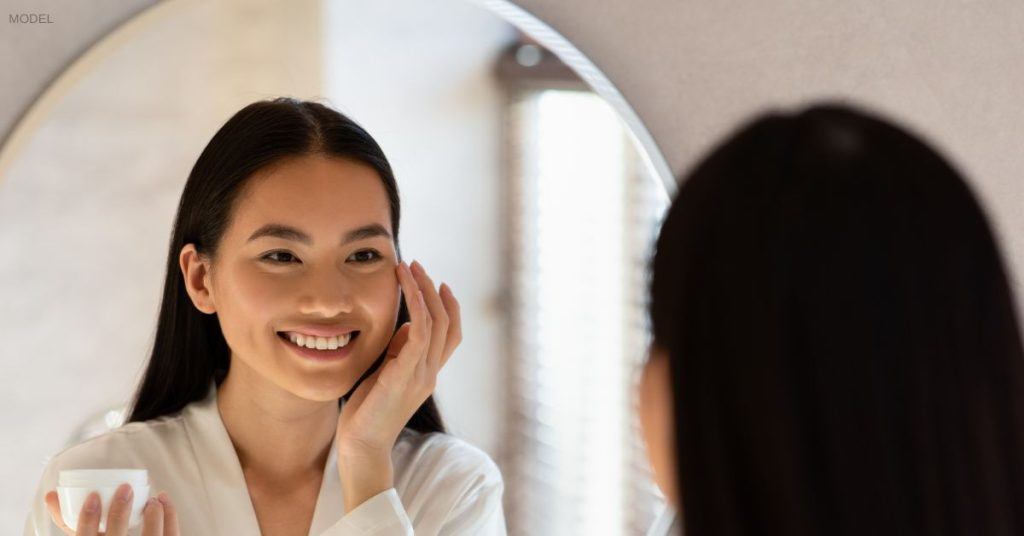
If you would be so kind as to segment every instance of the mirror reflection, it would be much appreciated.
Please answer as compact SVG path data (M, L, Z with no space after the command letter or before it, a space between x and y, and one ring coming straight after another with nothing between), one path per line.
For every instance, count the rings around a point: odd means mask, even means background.
M282 460L306 459L313 468L344 465L336 456L343 437L322 418L295 442L273 442L286 432L259 419L288 421L355 385L394 341L389 306L418 279L435 284L424 296L425 311L450 311L450 295L459 302L460 341L443 360L433 397L447 434L484 475L489 462L501 473L500 523L494 512L466 512L466 522L502 524L512 534L644 533L663 501L652 482L631 408L634 380L647 344L643 290L644 261L668 197L647 162L654 157L638 145L619 112L534 39L485 8L463 1L363 3L321 2L197 2L162 2L115 32L52 88L44 114L18 128L19 146L6 145L0 182L0 241L18 262L5 262L7 361L25 361L5 382L8 428L29 432L4 446L13 481L0 492L4 525L21 526L42 470L54 454L117 429L132 417L134 397L147 377L173 391L160 400L195 403L180 418L206 430L194 474L236 485L220 498L243 511L241 526L264 531L292 519L271 507L274 468L261 464L260 433ZM400 193L400 241L379 233L334 250L339 235L374 223L393 233L386 183L385 172L361 159L289 158L255 171L224 229L224 268L214 277L199 250L176 248L174 229L184 198L200 206L213 191L187 196L186 182L201 166L196 162L239 109L282 96L320 104L357 124L380 147ZM238 366L217 374L215 392L178 392L169 371L152 369L151 358L166 345L157 328L172 277L192 308L217 322ZM367 347L353 370L320 384L320 371L279 347L259 327L294 335L312 324L355 331L352 350ZM319 477L288 482L310 534L318 534L351 507ZM311 236L310 245L278 236L245 241L264 224L291 222ZM394 461L395 486L413 497L404 467L426 467L429 459ZM305 268L255 266L264 253ZM410 519L431 531L447 521L426 514ZM418 260L404 287L393 265ZM73 461L131 465L141 459L95 460L86 456ZM153 491L180 489L150 473ZM416 481L455 492L436 475ZM174 459L171 452L153 452L151 460ZM209 163L209 183L223 171ZM230 460L234 472L210 461ZM189 499L173 496L184 513ZM57 332L64 342L46 345Z

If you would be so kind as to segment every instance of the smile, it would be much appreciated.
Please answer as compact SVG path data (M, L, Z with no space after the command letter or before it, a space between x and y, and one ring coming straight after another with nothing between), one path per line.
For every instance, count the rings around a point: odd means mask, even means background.
M297 346L321 350L334 350L341 347L345 347L358 332L354 331L340 335L329 337L322 337L293 332L279 332L279 336L288 340Z
M344 335L335 337L313 337L287 332L277 332L278 338L295 353L304 358L316 361L334 360L343 358L349 354L359 334L358 330Z

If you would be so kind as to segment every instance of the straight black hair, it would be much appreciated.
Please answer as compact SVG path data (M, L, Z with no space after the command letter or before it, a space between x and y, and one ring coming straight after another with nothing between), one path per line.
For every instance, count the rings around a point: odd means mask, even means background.
M827 103L790 114L768 113L747 124L706 157L683 182L663 225L652 264L650 310L655 343L669 353L675 417L676 479L687 536L784 534L799 535L1004 535L1024 533L1024 359L1014 303L1001 258L987 220L964 180L942 157L903 128L845 104Z
M287 157L316 154L357 160L376 170L388 194L393 235L397 251L400 214L399 192L392 170L382 150L370 134L348 117L320 103L282 97L249 104L232 116L216 133L199 156L186 182L178 208L169 247L163 293L151 356L135 395L127 422L144 421L177 412L189 403L204 398L213 379L218 386L228 374L230 353L216 316L203 313L196 308L187 294L178 261L181 249L192 242L199 253L215 258L218 245L232 217L234 203L243 187L255 173ZM445 432L443 422L432 396L428 397L409 420L405 427L422 432ZM402 299L395 329L409 320L408 310ZM352 389L379 367L386 356L383 352ZM349 395L350 391L339 400L339 407Z

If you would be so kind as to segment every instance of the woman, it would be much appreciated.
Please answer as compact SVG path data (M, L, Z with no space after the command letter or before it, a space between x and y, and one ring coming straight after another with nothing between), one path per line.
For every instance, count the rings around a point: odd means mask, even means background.
M641 417L655 478L670 502L682 511L677 524L689 535L812 534L991 535L1024 533L1024 359L1011 292L990 227L963 179L939 155L905 131L871 115L840 105L821 105L793 114L768 114L742 129L701 162L684 182L664 222L651 268L652 349L641 380Z
M184 188L171 240L164 291L152 353L125 426L62 451L46 465L25 534L95 534L100 514L83 512L77 528L63 527L54 489L60 469L134 467L149 469L151 489L167 491L145 506L143 534L252 534L277 535L428 534L504 534L501 475L492 461L480 450L447 434L431 397L438 372L462 338L458 303L446 284L437 289L421 265L399 262L399 196L391 168L377 143L353 121L320 104L283 98L247 105L222 126L199 157ZM106 535L127 532L115 499Z

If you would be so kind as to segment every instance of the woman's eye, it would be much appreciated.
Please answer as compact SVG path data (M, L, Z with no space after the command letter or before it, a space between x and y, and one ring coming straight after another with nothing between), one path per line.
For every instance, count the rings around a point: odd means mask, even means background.
M373 262L382 258L379 252L372 250L363 250L353 253L348 259L358 263L366 263Z
M288 259L295 259L294 255L286 251L274 251L263 256L262 259L266 259L273 263L278 264L286 264L292 262ZM281 257L277 259L271 258L276 255Z

